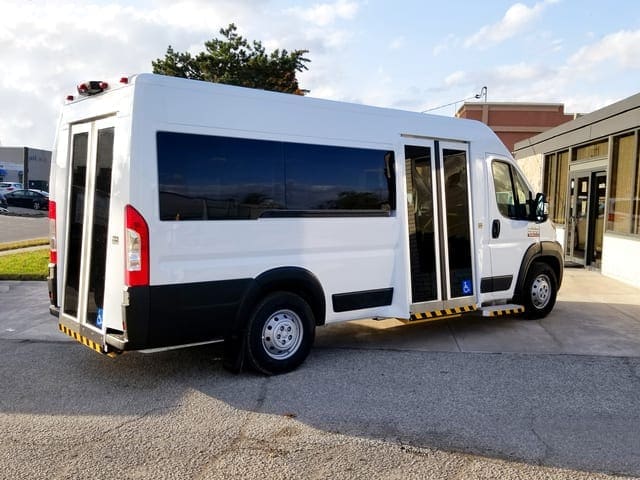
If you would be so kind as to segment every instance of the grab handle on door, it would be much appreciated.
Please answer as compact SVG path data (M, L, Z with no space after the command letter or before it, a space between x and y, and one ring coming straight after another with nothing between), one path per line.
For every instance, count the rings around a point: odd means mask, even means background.
M494 219L492 223L492 238L496 239L497 238L499 237L500 233L500 229L501 225L500 224L500 220L496 219Z

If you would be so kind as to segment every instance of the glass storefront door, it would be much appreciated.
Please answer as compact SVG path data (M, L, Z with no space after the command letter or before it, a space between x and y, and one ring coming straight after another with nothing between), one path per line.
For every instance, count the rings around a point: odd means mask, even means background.
M565 246L565 261L569 263L600 268L602 249L604 218L604 212L606 196L606 172L600 171L588 171L584 172L571 172L570 175L566 241Z

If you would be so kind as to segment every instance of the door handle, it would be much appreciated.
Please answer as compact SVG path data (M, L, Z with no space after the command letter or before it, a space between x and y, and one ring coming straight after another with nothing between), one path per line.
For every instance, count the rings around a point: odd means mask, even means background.
M500 233L500 226L501 228L500 220L496 219L494 219L492 223L492 238L496 239L497 238L499 237Z

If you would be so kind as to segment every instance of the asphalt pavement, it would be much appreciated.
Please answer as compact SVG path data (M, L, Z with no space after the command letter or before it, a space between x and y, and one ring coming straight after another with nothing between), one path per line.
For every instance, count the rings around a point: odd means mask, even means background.
M601 479L623 474L640 478L640 290L584 270L568 269L556 309L544 320L463 318L402 326L396 320L352 322L319 328L315 349L302 367L286 376L264 377L248 372L235 376L222 369L219 345L150 354L130 353L110 360L58 333L55 318L48 315L46 285L38 282L0 282L0 425L3 436L0 445L0 478L78 478L86 476L128 478L524 478Z
M47 237L48 235L48 211L25 209L11 206L9 214L0 214L0 243L11 242Z

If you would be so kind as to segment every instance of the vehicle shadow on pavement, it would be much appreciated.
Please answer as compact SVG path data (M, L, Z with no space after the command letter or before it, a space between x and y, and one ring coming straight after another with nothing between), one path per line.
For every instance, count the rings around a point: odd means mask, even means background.
M249 372L236 376L225 371L221 365L222 346L214 345L150 354L132 353L109 359L61 336L61 341L0 338L0 412L54 415L161 415L181 402L187 392L196 391L239 410L292 418L324 431L525 462L532 464L594 471L640 475L640 358L586 355L521 353L476 353L464 350L474 336L502 329L519 329L514 320L462 320L393 327L377 340L369 338L371 327L350 325L351 331L329 332L326 340L322 334L306 363L290 374L266 378ZM400 337L445 336L443 330L453 331L459 350L403 348ZM564 309L582 312L594 311L592 304L564 302L554 314L558 317ZM533 327L544 329L543 322L523 322L525 335Z

